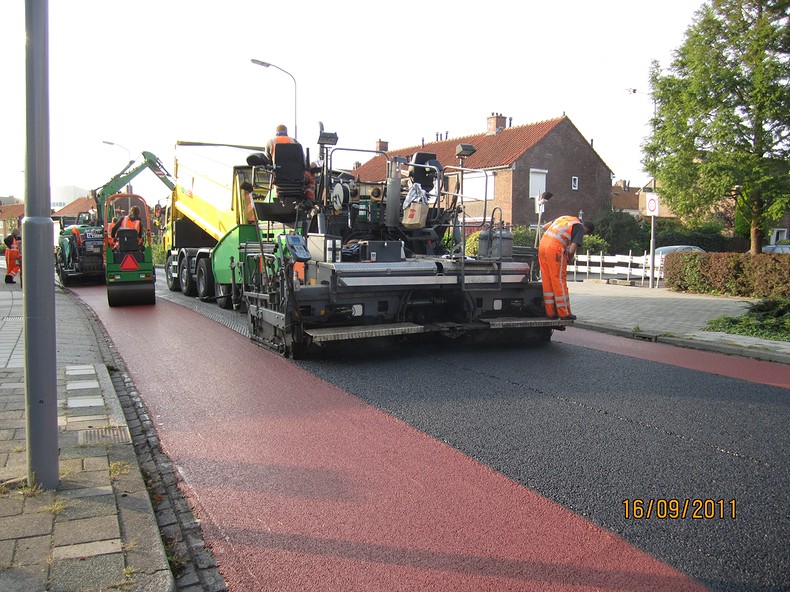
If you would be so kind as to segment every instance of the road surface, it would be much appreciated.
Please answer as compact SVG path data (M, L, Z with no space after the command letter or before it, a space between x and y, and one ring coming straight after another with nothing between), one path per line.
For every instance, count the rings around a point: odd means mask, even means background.
M233 590L697 590L778 592L790 588L790 515L790 449L788 391L766 380L779 366L663 346L640 355L635 342L571 328L545 348L410 348L378 353L352 350L346 357L294 363L260 348L234 330L244 326L243 316L175 294L162 293L155 307L108 308L103 286L74 289L95 310L122 356L157 426L163 448L178 467L222 572Z

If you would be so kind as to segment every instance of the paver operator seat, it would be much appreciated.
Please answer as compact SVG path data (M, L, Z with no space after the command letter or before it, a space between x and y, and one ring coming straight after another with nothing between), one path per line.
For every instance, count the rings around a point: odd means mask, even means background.
M272 184L276 192L273 201L265 203L256 202L255 207L259 220L295 224L297 209L305 199L307 184L305 159L301 143L287 143L275 144L273 156L272 171Z

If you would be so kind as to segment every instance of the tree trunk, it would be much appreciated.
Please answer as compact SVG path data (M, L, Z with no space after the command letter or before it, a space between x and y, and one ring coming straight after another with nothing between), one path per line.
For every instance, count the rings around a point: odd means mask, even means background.
M762 207L761 209L762 200L758 197L752 200L751 209L750 242L750 252L753 254L757 254L761 253L763 236L761 221L762 221Z

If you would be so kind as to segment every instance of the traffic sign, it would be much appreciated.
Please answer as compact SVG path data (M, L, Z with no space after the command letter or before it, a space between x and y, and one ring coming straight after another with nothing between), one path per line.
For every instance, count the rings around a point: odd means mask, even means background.
M654 194L648 194L646 197L646 215L651 216L659 216L659 199L658 195Z

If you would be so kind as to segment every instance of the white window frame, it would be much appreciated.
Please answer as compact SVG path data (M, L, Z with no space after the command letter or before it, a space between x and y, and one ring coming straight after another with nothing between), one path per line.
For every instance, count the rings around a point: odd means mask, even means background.
M534 199L535 210L536 214L542 213L543 207L539 202L539 197L546 191L548 170L544 169L540 169L530 168L529 172L530 176L529 181L529 199Z
M571 189L574 191L578 191L579 187L579 177L577 176L572 176L571 179Z

